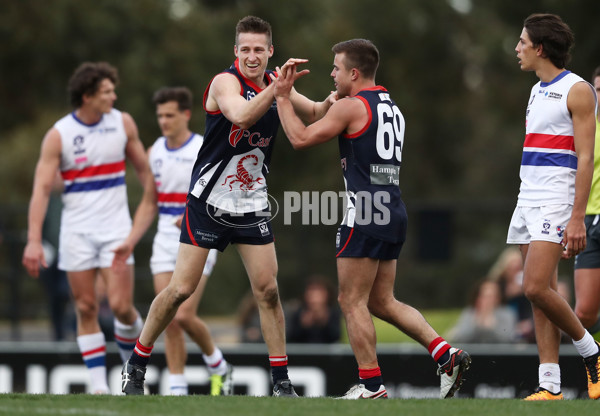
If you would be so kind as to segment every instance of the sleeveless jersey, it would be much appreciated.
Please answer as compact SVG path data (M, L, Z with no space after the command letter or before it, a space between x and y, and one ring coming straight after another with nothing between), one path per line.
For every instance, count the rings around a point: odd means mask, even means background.
M120 231L130 229L131 219L128 205L125 178L125 152L127 137L123 123L122 113L114 108L109 113L104 114L98 123L90 125L85 124L77 118L74 112L60 119L54 126L60 134L62 146L60 170L64 183L64 189L62 197L63 205L61 228L73 232L106 232L114 230Z
M219 111L212 112L207 110L204 144L200 150L193 169L190 193L202 201L228 212L243 213L260 211L268 206L266 177L276 134L280 124L275 101L271 107L253 126L245 130L232 123ZM232 66L224 72L236 76L240 84L240 95L249 101L263 90L240 73L238 59ZM273 71L267 71L264 78L267 85L271 83L269 75ZM210 87L210 82L204 94L204 109Z
M166 137L161 137L157 139L150 150L149 161L154 178L158 195L158 206L159 210L157 235L164 233L173 234L177 240L180 233L180 228L174 225L177 218L184 213L187 195L189 189L192 170L196 156L203 143L203 136L193 132L190 137L181 147L174 149L169 149Z
M364 102L370 118L362 130L352 135L343 134L338 137L342 169L346 190L346 210L342 225L355 228L372 237L392 243L403 243L406 224L406 213L399 186L399 175L405 128L405 122L403 116L385 88L378 86L362 90L354 97Z
M593 215L600 214L600 122L597 117L596 120L595 149L594 152L594 171L592 183L588 203L586 209L586 215Z
M567 105L567 100L570 89L576 82L585 82L582 78L568 71L564 71L549 83L539 82L532 88L526 115L526 134L520 172L521 183L517 206L537 207L554 204L574 204L575 180L577 165L577 156L575 151L573 125Z

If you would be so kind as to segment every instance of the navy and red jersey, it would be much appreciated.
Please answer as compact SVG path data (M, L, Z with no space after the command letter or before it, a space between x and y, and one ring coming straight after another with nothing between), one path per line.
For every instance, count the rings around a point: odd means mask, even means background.
M267 200L267 187L265 177L267 173L275 138L280 124L275 101L271 107L254 125L247 129L242 129L231 122L219 111L210 111L206 110L206 102L212 79L205 91L203 104L207 114L204 142L199 152L193 169L190 187L190 193L200 199L218 208L231 212L241 213L258 211L266 207ZM263 90L254 83L243 76L239 69L239 62L237 58L230 68L224 71L237 77L240 84L240 95L249 101ZM267 85L272 82L270 76L274 71L266 71L264 78Z
M359 131L353 134L343 134L338 137L342 169L346 190L346 211L342 224L352 228L355 227L366 235L392 243L400 243L405 240L406 230L406 210L401 198L401 191L399 187L399 175L405 128L404 117L386 89L380 86L377 86L359 91L352 99L360 99L364 104L369 115L367 124Z

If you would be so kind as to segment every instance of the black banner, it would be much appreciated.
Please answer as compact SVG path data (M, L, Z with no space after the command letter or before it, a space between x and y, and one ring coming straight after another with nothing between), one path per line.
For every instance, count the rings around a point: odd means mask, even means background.
M16 343L0 342L0 393L19 392L64 394L87 391L88 374L75 343L51 342L42 343L30 342ZM531 393L537 385L538 373L537 348L533 345L478 345L461 346L471 354L473 361L471 368L466 374L464 385L456 397L493 398L519 398ZM357 381L357 366L350 346L341 345L288 345L289 375L298 393L305 396L340 396ZM378 347L379 362L389 396L397 398L435 398L439 396L439 377L436 373L437 366L424 348L411 344L384 344ZM238 344L220 346L227 360L234 365L235 394L245 394L259 396L271 394L271 379L266 348L263 344ZM582 359L571 345L562 345L560 361L562 377L562 391L566 398L587 397L587 379ZM209 376L199 350L195 344L188 343L189 356L186 368L190 394L208 394ZM159 343L155 346L146 376L146 384L151 394L168 394L169 388L163 345ZM120 393L120 358L115 346L110 342L107 347L107 362L109 385L114 394Z

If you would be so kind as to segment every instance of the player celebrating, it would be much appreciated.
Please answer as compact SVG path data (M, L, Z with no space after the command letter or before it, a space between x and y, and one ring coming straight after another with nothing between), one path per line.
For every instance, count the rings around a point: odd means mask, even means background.
M277 263L266 193L266 176L276 133L279 127L279 119L274 105L273 84L266 67L274 51L270 24L257 17L247 16L237 23L234 52L237 59L231 67L213 78L204 94L204 107L207 113L205 139L194 166L189 194L184 215L176 266L168 286L158 294L151 306L146 322L133 353L123 369L123 391L127 394L142 394L145 372L154 342L174 316L178 308L196 289L199 279L197 271L203 269L210 249L216 248L222 251L230 244L236 245L245 266L259 310L262 332L268 349L273 385L273 396L297 397L288 376L284 317L277 286ZM330 100L316 103L294 91L292 95L293 105L306 122L310 122L322 116L330 106Z
M156 92L153 99L159 125L163 134L148 151L149 166L152 172L147 175L147 183L142 201L137 208L132 229L127 239L116 250L113 266L118 269L131 254L135 246L149 227L158 212L159 216L157 233L154 239L153 250L150 265L154 279L155 290L157 294L167 286L172 276L179 246L179 234L194 160L203 142L203 136L191 132L188 125L191 116L192 94L188 87L165 87ZM184 337L184 331L200 346L211 377L211 395L232 395L232 367L226 362L220 349L214 345L209 329L196 313L204 288L216 262L217 250L210 250L199 285L193 294L180 306L174 319L166 329L165 344L165 352L169 372L170 394L175 395L186 395L189 387L183 373L187 355Z
M438 371L441 377L440 398L451 398L462 384L464 371L468 369L471 359L465 351L451 347L443 338L439 336L416 309L395 299L393 292L398 257L406 236L406 213L398 185L405 124L403 116L386 89L375 84L375 75L379 61L379 52L373 43L362 38L336 44L332 49L335 54L332 75L335 84L338 100L320 120L306 127L296 115L290 100L293 82L308 71L297 72L298 60L290 60L281 69L275 85L275 94L279 113L283 128L294 148L304 148L323 143L339 135L340 158L346 187L347 209L336 239L340 305L345 318L349 340L358 364L359 382L342 397L346 399L379 399L387 396L376 354L376 336L371 314L395 326L427 348L432 357L439 364Z

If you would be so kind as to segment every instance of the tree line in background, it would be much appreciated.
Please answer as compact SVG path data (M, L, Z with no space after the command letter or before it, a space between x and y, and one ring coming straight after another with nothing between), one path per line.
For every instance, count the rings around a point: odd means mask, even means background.
M524 134L524 112L530 88L537 80L534 74L520 72L514 51L525 17L534 12L559 13L575 32L576 44L570 69L587 79L600 60L600 28L595 22L600 13L600 1L533 0L526 2L459 0L386 0L371 2L356 0L309 1L276 3L257 0L98 0L91 2L68 0L23 0L0 2L0 78L0 215L0 222L10 243L22 246L0 255L3 275L16 271L7 265L22 248L28 200L42 136L55 120L70 110L65 85L74 68L83 61L107 60L121 71L116 107L133 115L146 147L160 134L151 100L154 90L165 85L186 85L196 94L191 127L201 134L205 128L201 97L210 79L233 62L234 28L238 19L252 13L272 23L275 53L268 66L282 65L288 57L308 58L311 73L297 82L297 90L313 99L322 99L334 88L330 75L333 60L332 45L343 40L360 37L372 40L380 50L381 62L376 81L389 90L407 120L400 184L409 213L409 239L400 258L398 296L422 307L458 306L464 304L464 287L483 275L504 246L505 233L518 189L518 170ZM285 226L280 215L274 221L280 271L280 285L283 299L298 296L307 276L317 272L335 278L334 245L336 226L300 225L300 218ZM285 191L341 191L343 187L335 142L313 149L295 153L281 132L272 159L269 193L282 203ZM232 312L248 286L240 263L231 248L221 256L201 309L218 313ZM150 273L147 267L150 244L138 249L138 274ZM129 174L130 201L134 210L141 195L141 188Z

